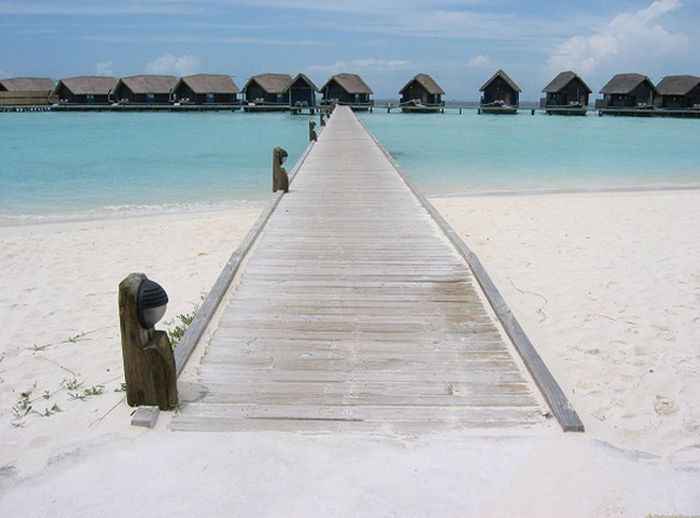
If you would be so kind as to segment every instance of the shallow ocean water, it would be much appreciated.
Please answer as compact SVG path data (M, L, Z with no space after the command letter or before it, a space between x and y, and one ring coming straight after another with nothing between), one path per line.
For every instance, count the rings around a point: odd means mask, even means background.
M280 145L289 151L288 170L307 146L308 115L218 113L2 113L0 121L0 222L191 210L263 201L270 197L272 147ZM458 194L500 191L515 192L568 189L593 189L700 185L700 120L646 119L604 117L550 117L525 111L515 116L478 115L472 110L429 115L389 114L379 110L359 117L414 180L427 194Z

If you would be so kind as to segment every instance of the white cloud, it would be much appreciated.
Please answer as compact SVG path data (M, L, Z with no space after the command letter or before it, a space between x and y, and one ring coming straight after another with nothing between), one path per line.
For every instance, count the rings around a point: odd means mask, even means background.
M478 55L471 58L468 62L468 66L473 67L484 67L491 66L492 62L491 58L487 56L483 55Z
M147 72L151 74L172 74L184 76L194 74L199 71L200 61L196 56L191 55L176 56L170 53L159 57L147 65Z
M112 60L107 62L98 62L95 66L95 74L99 76L114 76L113 65Z
M554 48L546 65L546 73L551 76L563 70L572 69L582 74L601 74L610 72L614 69L618 71L631 71L645 68L651 59L674 53L686 47L690 39L684 34L670 32L659 21L665 14L682 8L681 0L655 0L647 8L618 15L607 25L588 35L577 35L561 43Z
M399 70L408 68L412 65L410 61L393 59L391 60L368 58L349 61L338 61L331 65L310 65L306 70L310 72L348 72L359 69L368 70L372 69L391 70Z

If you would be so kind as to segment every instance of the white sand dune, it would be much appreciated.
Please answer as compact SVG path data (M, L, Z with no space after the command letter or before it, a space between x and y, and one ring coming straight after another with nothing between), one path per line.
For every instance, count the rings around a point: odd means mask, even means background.
M123 516L128 514L238 516L426 516L644 516L648 514L700 514L700 232L700 191L670 191L447 198L434 199L436 206L477 253L586 425L586 434L563 434L556 425L511 436L487 437L471 433L414 437L294 434L194 434L170 432L163 414L154 430L132 428L120 386L123 382L116 301L116 285L131 271L142 271L165 286L171 298L166 320L191 311L258 214L259 208L223 212L0 228L0 516ZM86 395L84 390L103 385L103 394Z

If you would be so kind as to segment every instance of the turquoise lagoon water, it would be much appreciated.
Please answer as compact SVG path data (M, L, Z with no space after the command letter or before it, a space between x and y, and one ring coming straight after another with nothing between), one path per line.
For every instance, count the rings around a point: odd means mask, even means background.
M220 113L0 113L0 222L24 221L185 210L232 206L269 199L271 179L271 149L278 144L288 149L292 165L307 146L307 117L284 114ZM471 109L462 114L411 115L396 113L363 114L360 118L427 194L448 194L503 191L683 186L700 186L700 121L690 120L573 117L530 116L528 111L515 116L479 116Z
M526 110L514 116L494 115L477 115L473 109L459 115L455 112L442 114L368 114L362 116L362 120L419 186L433 194L458 194L496 191L587 190L691 186L700 186L700 120L599 117L591 112L585 117L547 116L539 113L533 116Z

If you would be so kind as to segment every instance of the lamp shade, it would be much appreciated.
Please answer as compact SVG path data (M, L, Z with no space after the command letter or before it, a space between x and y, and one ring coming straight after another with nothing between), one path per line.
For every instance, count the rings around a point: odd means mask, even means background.
M149 279L145 279L141 284L139 288L137 302L137 312L139 323L145 328L150 329L164 316L169 299L167 294L161 285Z

